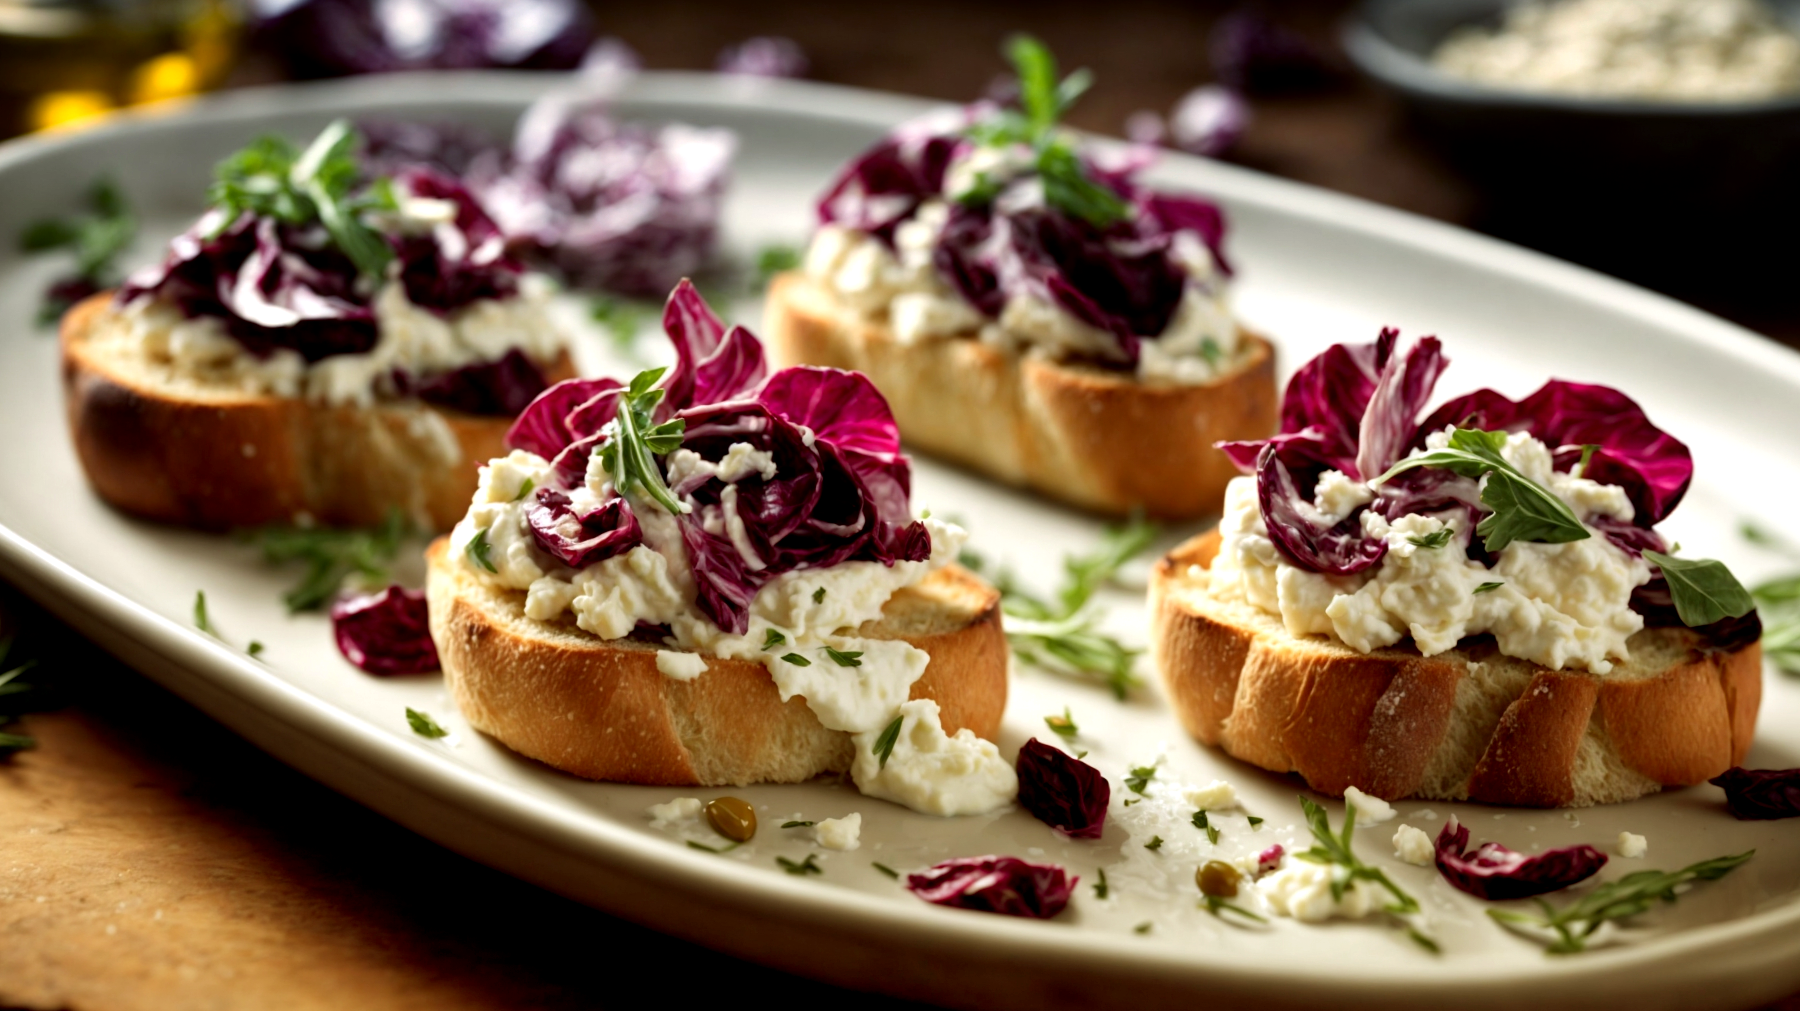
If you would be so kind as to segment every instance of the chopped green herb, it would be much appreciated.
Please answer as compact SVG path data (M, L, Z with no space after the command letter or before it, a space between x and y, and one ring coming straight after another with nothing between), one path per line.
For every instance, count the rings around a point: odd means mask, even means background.
M66 250L74 255L75 271L70 280L86 282L85 286L97 291L112 286L118 278L115 262L137 235L137 221L124 196L112 180L102 177L91 184L85 196L86 210L59 218L37 221L27 226L19 236L19 245L22 252L33 253ZM58 284L46 293L39 309L38 323L46 326L57 322L73 302L61 293L62 285Z
M1195 812L1192 818L1193 825L1205 832L1210 843L1217 844L1221 835L1220 830L1216 827L1211 825L1206 811L1200 810Z
M1134 933L1141 935L1148 935L1151 931L1154 924L1150 921L1146 921L1136 925L1133 929Z
M792 875L822 874L823 870L817 863L817 853L807 855L804 861L797 862L781 856L776 857L776 861L783 870Z
M1144 844L1146 849L1153 851L1159 850L1163 844L1163 839L1158 835L1153 835L1148 842Z
M1472 591L1472 595L1477 595L1494 591L1505 585L1504 582L1491 581L1482 583Z
M1593 455L1601 447L1596 444L1583 444L1579 463L1572 476L1580 477L1584 474Z
M791 652L782 656L781 659L786 662L801 667L810 667L812 662L802 655Z
M1077 750L1074 756L1078 759L1084 759L1090 752L1086 750Z
M815 604L822 604L826 596L826 589L822 586L816 589L812 596L812 598Z
M780 827L784 829L807 827L811 827L816 825L816 821L807 820L803 821L799 820L794 820L783 823Z
M711 853L718 854L726 853L740 846L741 842L733 842L727 845L717 847L691 840L687 840L686 845L691 848Z
M1259 828L1264 822L1263 818L1256 816L1247 816L1247 820L1251 828L1254 829Z
M1677 612L1683 623L1690 627L1705 626L1724 619L1741 617L1756 608L1756 602L1724 564L1711 559L1682 559L1646 549L1643 553L1645 559L1658 566L1668 583Z
M1201 355L1211 369L1217 370L1223 361L1225 354L1220 344L1211 337L1205 337L1202 342L1200 349Z
M521 484L519 491L515 495L513 501L519 501L524 500L526 496L531 493L535 486L535 481L531 478L527 476Z
M1123 806L1128 807L1140 802L1144 798L1132 798L1124 801Z
M428 738L435 739L446 737L448 732L426 713L408 707L405 711L406 718L411 728L415 733Z
M1222 918L1222 912L1232 912L1258 923L1267 923L1266 919L1258 914L1248 910L1228 901L1223 897L1212 895L1207 895L1202 897L1202 904L1210 914L1217 918Z
M1341 901L1345 891L1356 881L1367 881L1387 891L1393 900L1383 910L1390 915L1403 920L1409 936L1423 947L1436 952L1436 944L1403 918L1419 913L1420 907L1415 899L1396 885L1381 869L1363 863L1353 852L1352 841L1355 826L1355 818L1347 813L1341 834L1333 834L1327 812L1319 805L1302 795L1300 802L1315 843L1310 849L1292 854L1298 859L1338 868L1330 883L1333 901Z
M299 561L306 563L306 574L282 598L291 613L322 608L342 589L345 579L353 574L372 584L388 581L390 567L409 528L399 509L391 509L380 526L372 529L336 528L266 527L248 535L259 546L267 563L278 564Z
M614 419L606 428L608 435L598 450L602 466L612 478L615 487L623 496L637 490L654 500L672 515L685 514L689 509L674 497L653 458L670 454L680 446L686 422L678 417L656 425L654 414L665 393L655 385L668 369L662 367L643 371L634 377L618 404Z
M1651 870L1635 872L1598 887L1576 901L1559 909L1541 898L1533 899L1539 910L1538 915L1505 909L1487 909L1488 916L1511 929L1527 928L1529 932L1550 932L1554 938L1545 949L1552 954L1570 954L1584 951L1587 941L1605 922L1624 919L1643 913L1659 903L1673 903L1685 886L1693 882L1718 880L1751 858L1755 850L1703 861L1674 872Z
M765 640L762 646L763 651L769 651L778 646L785 645L787 641L786 636L780 631L772 627L765 631Z
M1132 791L1141 795L1145 793L1147 785L1156 775L1156 766L1135 767L1131 768L1125 780L1125 785Z
M860 667L863 653L859 651L841 651L826 645L825 650L830 659L840 667Z
M489 558L491 547L488 538L489 528L483 527L476 532L466 547L466 555L479 567L491 573L497 573L497 569Z
M252 640L248 645L246 649L247 654L253 658L258 657L263 652L265 647L260 641Z
M1097 899L1107 899L1110 890L1104 869L1100 867L1097 871L1097 882L1092 886Z
M801 255L799 249L792 244L775 243L763 247L758 251L755 266L755 278L754 283L756 290L766 289L775 275L796 269L801 264Z
M1566 543L1591 537L1567 503L1526 476L1500 454L1507 440L1507 432L1457 428L1452 432L1448 447L1401 461L1375 482L1383 482L1402 472L1421 466L1447 469L1462 476L1477 479L1488 476L1481 493L1482 503L1492 511L1476 527L1488 552L1498 552L1515 540L1544 543Z
M874 862L871 866L881 873L893 879L898 880L900 876L899 872L888 866L878 862Z
M1061 716L1053 715L1044 717L1044 721L1051 731L1066 740L1071 740L1079 733L1079 729L1073 720L1069 709L1065 707L1065 712Z
M193 621L196 628L201 631L216 638L221 638L210 620L204 590L196 592L193 608Z
M1454 530L1446 527L1421 536L1411 536L1407 538L1409 544L1424 549L1440 549L1449 544L1454 535Z
M263 136L219 164L210 195L213 206L220 211L219 230L226 228L245 211L294 225L321 224L336 246L367 277L380 279L394 253L385 239L361 220L362 213L396 208L390 182L380 178L353 195L363 173L354 156L360 137L347 119L330 123L302 152L280 136Z
M879 768L884 769L897 743L904 721L904 716L896 716L893 721L886 726L874 743L873 752L879 759Z

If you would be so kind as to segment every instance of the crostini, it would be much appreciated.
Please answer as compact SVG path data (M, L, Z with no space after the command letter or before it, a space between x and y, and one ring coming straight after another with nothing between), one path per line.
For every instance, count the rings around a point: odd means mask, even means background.
M685 281L669 300L663 324L676 349L676 364L630 380L576 379L552 387L523 412L507 440L513 451L486 464L465 518L429 551L428 599L432 634L452 696L472 725L516 751L580 776L632 783L710 785L800 781L823 773L848 772L862 792L941 815L976 813L1007 804L1018 789L1015 773L992 743L1007 696L1007 649L996 591L953 563L966 534L955 525L909 512L910 469L886 403L864 376L828 368L794 367L767 375L760 342L743 327L726 329Z
M1433 337L1400 354L1392 330L1371 344L1335 346L1299 370L1287 388L1279 436L1225 447L1246 471L1230 485L1220 527L1179 547L1154 567L1152 653L1180 722L1197 739L1265 769L1299 772L1315 790L1337 796L1352 786L1387 800L1411 797L1545 807L1611 803L1706 780L1744 762L1761 696L1760 625L1751 597L1719 562L1678 557L1655 529L1687 492L1693 464L1687 447L1652 424L1638 404L1611 388L1555 380L1519 403L1488 389L1453 399L1418 421L1446 362Z
M1107 161L1079 149L1056 122L1087 80L1080 72L1059 84L1048 51L1029 38L1012 43L1020 90L1018 109L985 103L909 123L850 163L817 205L819 226L800 269L777 277L770 288L765 326L776 359L852 369L866 373L887 398L908 444L1003 480L1094 511L1186 518L1217 510L1235 468L1213 443L1264 436L1273 429L1276 404L1273 348L1235 322L1228 299L1231 270L1223 254L1224 218L1217 206L1195 196L1155 190L1135 178L1145 159Z
M120 510L161 521L214 529L286 522L373 526L395 509L422 529L445 530L464 513L479 463L497 453L513 416L551 383L574 374L565 343L545 311L547 292L508 255L500 231L456 179L422 167L368 180L356 160L356 131L339 121L301 151L277 137L265 137L220 163L208 212L171 244L163 262L134 274L119 291L91 297L63 317L61 347L67 415L78 456L96 493Z

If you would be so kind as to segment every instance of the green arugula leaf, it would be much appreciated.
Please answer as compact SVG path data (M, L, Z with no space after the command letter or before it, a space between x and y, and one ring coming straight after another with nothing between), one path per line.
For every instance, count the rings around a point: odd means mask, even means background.
M265 562L278 565L299 561L307 568L301 580L284 594L284 601L290 613L315 610L326 606L342 588L346 579L354 574L371 584L388 582L391 565L410 529L399 510L391 509L380 527L371 529L274 526L250 532L247 536L261 548Z
M1415 467L1443 468L1468 478L1488 477L1481 491L1482 502L1491 511L1475 528L1489 552L1499 552L1515 540L1542 543L1565 543L1591 537L1567 503L1520 472L1500 454L1507 437L1506 433L1457 428L1452 433L1448 447L1399 462L1374 482L1378 484Z
M658 424L654 423L654 413L665 392L654 386L668 370L664 367L639 372L620 399L615 419L605 429L609 434L598 450L603 465L621 495L640 490L673 515L685 514L690 509L674 497L655 461L655 457L664 456L679 448L685 428L685 420L674 419Z
M1756 602L1724 564L1711 559L1683 559L1646 549L1643 553L1646 560L1659 567L1668 583L1677 612L1683 623L1692 628L1711 624L1727 617L1741 617L1756 608Z
M826 645L825 650L829 658L840 667L860 667L863 653L859 651L840 651Z
M1211 825L1206 810L1197 810L1192 817L1192 822L1195 827L1204 831L1210 843L1217 844L1221 836L1220 830L1216 827Z
M497 569L490 559L491 545L488 539L488 528L484 527L477 531L466 547L466 554L479 567L491 573L497 573Z
M1044 717L1044 721L1051 731L1066 740L1071 740L1079 733L1079 729L1073 720L1069 709L1066 707L1062 716L1052 715Z
M448 735L448 731L436 722L432 717L425 713L408 707L405 711L406 719L413 732L421 736L432 739L439 739Z
M1659 903L1667 904L1675 902L1683 886L1696 882L1708 882L1718 880L1753 857L1755 850L1732 856L1725 856L1699 862L1675 872L1649 870L1636 872L1598 887L1576 901L1559 909L1541 898L1533 899L1539 911L1538 915L1507 909L1487 909L1488 916L1510 929L1528 928L1525 932L1548 932L1554 936L1545 950L1551 954L1571 954L1583 951L1589 938L1606 922L1629 918L1647 911Z
M38 666L35 657L15 665L0 674L0 697L26 694L34 691L36 686L17 680L24 674ZM28 735L0 731L0 760L18 751L36 747L36 740ZM14 640L10 635L0 639L0 663L4 663L12 651ZM19 717L14 711L0 712L0 725L11 723Z
M898 741L899 734L903 728L904 716L896 716L893 721L886 726L873 744L873 753L879 760L879 768L884 770Z
M804 861L796 862L785 857L776 856L776 861L781 868L789 874L802 876L810 874L823 875L823 870L817 863L817 853L807 854Z
M1422 536L1416 536L1408 537L1408 543L1416 547L1431 550L1440 549L1449 544L1454 535L1454 530L1446 527Z
M521 501L535 489L535 480L527 476L521 484L519 490L513 498L513 501Z
M761 649L766 652L778 646L785 645L787 641L785 634L775 628L771 627L766 629L764 642Z
M1143 795L1150 781L1155 778L1157 771L1155 766L1132 767L1125 779L1125 785L1133 792Z

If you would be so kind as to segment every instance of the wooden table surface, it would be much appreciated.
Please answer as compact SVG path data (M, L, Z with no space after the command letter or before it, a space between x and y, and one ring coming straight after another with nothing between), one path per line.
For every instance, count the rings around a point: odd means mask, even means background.
M642 980L706 979L802 1007L833 1000L869 1010L910 1004L842 991L730 959L579 906L453 855L291 771L106 656L5 588L0 588L0 626L25 630L60 706L25 718L22 729L40 742L0 768L0 1007L118 1011L232 1008L587 1008L640 1003L621 981L621 963ZM1005 33L1022 27L1045 37L1069 66L1089 65L1099 83L1072 118L1078 126L1114 134L1136 109L1166 110L1187 90L1208 80L1205 33L1224 5L1126 0L979 5L931 0L858 12L839 2L792 0L717 6L689 0L602 11L603 28L636 46L651 68L707 68L720 46L753 34L785 34L803 43L817 79L954 100L979 93L999 70L996 50ZM1349 78L1328 92L1255 101L1255 125L1231 157L1242 164L1461 224L1484 225L1482 196L1412 134L1394 100ZM1727 283L1674 291L1768 334L1800 339L1800 308ZM1271 4L1277 18L1327 43L1347 3ZM1774 1007L1800 1011L1800 994Z

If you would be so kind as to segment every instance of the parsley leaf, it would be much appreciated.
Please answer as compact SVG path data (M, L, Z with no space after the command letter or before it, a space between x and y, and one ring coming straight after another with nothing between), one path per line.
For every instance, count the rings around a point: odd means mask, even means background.
M841 651L826 645L825 650L829 658L840 667L861 667L862 651Z
M1454 535L1454 530L1446 527L1421 536L1412 536L1407 539L1411 545L1424 549L1441 549L1449 543Z
M765 633L765 640L761 648L764 652L771 651L774 647L786 644L787 640L785 634L770 626Z
M488 539L489 528L485 527L478 530L466 546L466 555L481 568L491 573L497 573L497 569L490 559L491 545Z
M1607 921L1625 919L1647 911L1657 903L1674 903L1682 887L1696 881L1715 881L1749 860L1756 852L1752 850L1741 854L1703 861L1674 872L1650 870L1636 872L1596 888L1575 902L1558 909L1541 898L1533 899L1539 910L1538 915L1505 909L1487 909L1488 916L1510 928L1524 927L1553 933L1554 937L1545 950L1552 954L1570 954L1584 951L1588 939Z
M432 739L439 739L448 735L448 731L439 725L432 717L425 713L408 707L405 711L407 721L411 728L416 734Z
M1065 712L1061 716L1053 715L1044 717L1044 721L1051 731L1066 740L1071 740L1079 733L1079 729L1073 720L1069 709L1065 707Z
M519 490L513 498L513 501L521 501L535 489L535 480L527 476L521 484Z
M781 868L788 873L794 875L822 874L824 870L816 863L817 853L807 855L804 861L796 862L785 857L776 856L776 861Z
M791 652L780 657L783 661L800 667L810 667L812 662L802 655L797 653Z
M598 450L602 463L620 494L627 495L634 490L640 490L672 514L679 515L690 510L674 497L654 459L671 453L680 446L685 427L684 419L672 419L659 424L654 423L654 414L665 392L654 386L667 370L664 366L638 373L621 397L615 417L604 430L609 434Z
M1205 832L1210 843L1217 844L1221 835L1220 830L1216 827L1211 825L1206 810L1197 810L1192 817L1192 824Z
M271 564L304 561L307 570L301 580L283 595L289 612L317 610L330 602L350 575L356 575L371 583L387 582L390 567L409 528L398 508L389 512L382 525L374 529L334 528L266 527L248 535L260 547L265 561Z
M1563 543L1585 539L1592 535L1580 522L1570 507L1546 488L1529 479L1500 454L1508 433L1456 428L1446 448L1401 461L1376 480L1378 484L1415 467L1443 468L1468 478L1488 477L1480 493L1483 504L1491 511L1476 527L1488 552L1499 552L1515 540L1542 543Z
M1144 844L1146 849L1153 851L1159 851L1163 843L1163 839L1158 835L1153 835L1148 842Z
M897 743L904 721L904 716L896 716L894 720L885 727L874 743L873 750L879 761L879 768L884 769Z
M1138 924L1133 927L1133 932L1140 935L1146 935L1150 933L1153 927L1153 921L1145 921Z
M1125 779L1125 785L1133 792L1143 795L1150 781L1155 777L1157 770L1155 766L1133 767Z
M1711 559L1683 559L1645 549L1644 558L1659 567L1668 583L1677 612L1683 623L1692 628L1714 623L1728 617L1741 617L1755 608L1756 602L1724 564Z

